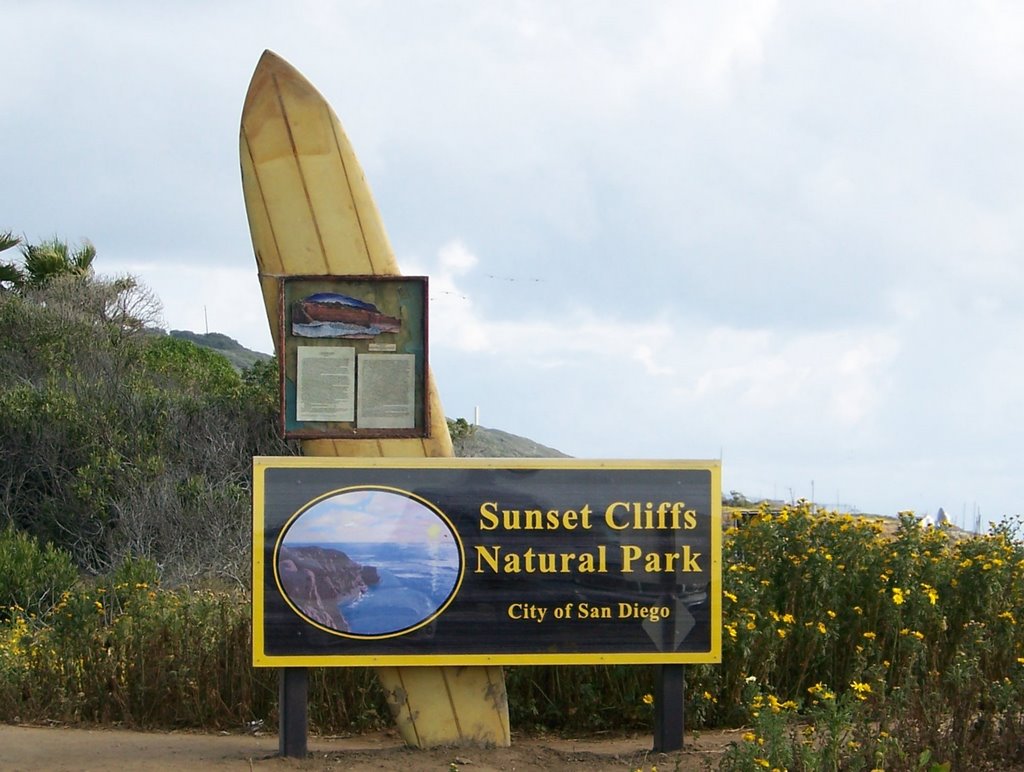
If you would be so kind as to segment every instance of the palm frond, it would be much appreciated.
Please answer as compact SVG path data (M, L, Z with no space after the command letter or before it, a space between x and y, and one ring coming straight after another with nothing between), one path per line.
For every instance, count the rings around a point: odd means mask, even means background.
M4 251L18 245L22 240L14 235L12 231L4 231L0 233L0 252Z
M0 288L8 289L11 288L18 288L22 286L24 282L24 276L20 269L15 265L11 263L0 263ZM2 285L10 285L10 287L5 287Z
M81 247L73 251L70 257L70 264L76 268L79 274L86 274L91 270L93 262L96 256L96 248L92 243L86 240Z
M66 241L55 238L36 244L24 244L21 249L23 257L24 271L28 285L39 288L59 276L72 276L85 277L91 275L93 262L96 255L96 249L88 240L80 247L72 249Z

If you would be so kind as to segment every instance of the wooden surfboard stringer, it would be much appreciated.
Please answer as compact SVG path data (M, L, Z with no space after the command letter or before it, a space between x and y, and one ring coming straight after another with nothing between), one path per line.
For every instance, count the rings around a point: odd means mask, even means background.
M264 302L277 354L282 354L279 336L279 285L282 277L302 275L401 275L382 221L359 163L341 125L327 101L295 68L268 50L257 65L245 99L240 128L240 155L243 191ZM376 670L405 743L418 747L477 744L510 745L510 732L503 670L498 666L448 667L381 667ZM440 398L428 367L426 375L429 426L423 438L316 439L302 440L303 455L358 457L452 457L453 450Z

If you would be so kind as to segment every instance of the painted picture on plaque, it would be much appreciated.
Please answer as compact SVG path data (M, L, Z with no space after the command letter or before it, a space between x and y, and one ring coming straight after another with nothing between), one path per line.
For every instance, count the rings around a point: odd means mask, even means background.
M275 551L274 568L278 587L294 611L316 626L341 635L360 638L393 637L421 628L442 612L456 594L463 575L463 549L453 526L442 512L413 494L393 488L359 487L339 491L318 500L296 514L284 527Z
M369 339L385 333L398 333L401 329L401 319L382 313L375 304L346 295L332 292L317 292L295 301L292 306L292 325L291 334L298 337L322 338Z

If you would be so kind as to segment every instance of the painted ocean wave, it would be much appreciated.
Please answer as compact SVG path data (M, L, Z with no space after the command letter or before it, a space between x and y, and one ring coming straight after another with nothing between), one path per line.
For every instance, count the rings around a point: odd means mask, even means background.
M378 326L366 326L349 324L341 322L315 322L303 324L296 323L292 325L292 334L299 337L318 338L339 338L376 337L384 331Z
M363 543L321 545L343 551L359 564L376 568L380 581L366 590L360 597L337 605L352 633L358 635L382 635L417 626L437 612L448 600L458 581L460 572L459 553L456 545L450 541L427 544Z
M435 587L429 579L425 581L415 578L399 576L389 571L379 571L381 581L353 602L337 604L349 625L349 631L354 634L374 635L391 633L415 626L429 618L444 604L454 586L454 582L443 583Z

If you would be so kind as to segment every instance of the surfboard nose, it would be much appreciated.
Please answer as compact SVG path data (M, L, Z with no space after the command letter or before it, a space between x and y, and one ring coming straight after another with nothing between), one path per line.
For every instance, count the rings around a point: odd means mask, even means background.
M327 101L322 95L293 65L276 53L267 48L262 54L252 75L243 106L243 124L258 124L260 115L275 113L281 108L276 104L282 93L286 93L293 101L327 105Z

